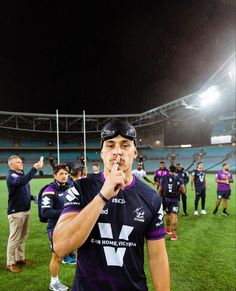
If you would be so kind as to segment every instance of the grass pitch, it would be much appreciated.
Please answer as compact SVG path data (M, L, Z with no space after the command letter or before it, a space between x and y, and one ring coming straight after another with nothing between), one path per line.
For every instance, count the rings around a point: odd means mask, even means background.
M217 215L212 214L215 205L216 195L216 184L214 181L214 175L207 174L208 184L210 188L207 192L206 205L207 215L193 216L194 193L188 188L188 194L187 199L189 216L185 217L181 216L182 208L179 215L178 241L170 241L168 234L166 237L166 243L168 252L171 274L171 291L219 291L223 290L230 291L236 290L236 237L235 239L236 226L235 185L234 185L228 209L230 216L226 217L222 216L222 205ZM7 193L5 181L0 181L0 291L24 291L29 290L34 291L43 291L48 289L50 279L49 266L51 255L45 224L39 222L37 212L37 205L32 202L31 215L30 234L26 244L26 254L28 259L32 259L34 262L32 266L25 266L23 272L16 274L11 273L6 270L6 250L9 231L6 211L7 207ZM64 284L72 286L75 270L75 266L61 265L60 270L59 277ZM37 194L40 188L52 179L34 179L30 182L32 194ZM151 282L147 258L146 255L145 264L145 268L148 280L149 290L153 290Z

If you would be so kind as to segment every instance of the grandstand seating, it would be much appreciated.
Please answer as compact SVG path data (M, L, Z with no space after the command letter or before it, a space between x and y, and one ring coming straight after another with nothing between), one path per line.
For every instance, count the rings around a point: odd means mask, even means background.
M211 134L212 136L229 135L236 135L236 124L235 119L230 119L226 120L222 120L213 126L215 127L212 128L212 132Z
M190 169L196 166L196 162L200 160L204 162L204 168L206 169L210 168L211 171L215 171L221 169L221 161L226 160L230 165L231 170L236 171L235 154L235 148L231 146L207 146L209 147L181 148L169 148L153 149L147 148L138 149L139 154L143 154L145 169L148 173L153 173L159 166L160 161L165 161L167 166L169 165L171 155L175 156L174 163L181 163L186 169L192 164L194 159L196 159L195 164ZM13 143L8 140L6 144L1 139L0 148L0 176L5 176L8 170L7 160L10 155L17 154L24 158L24 167L26 172L41 156L45 156L45 165L43 169L44 174L48 175L52 175L52 169L49 162L49 157L53 156L56 160L57 154L56 148L52 149L49 145L46 149L41 149L41 144L36 144L32 143L30 148L27 149L22 147L16 148L13 147ZM60 162L63 163L71 161L75 162L75 166L81 166L80 158L83 153L83 149L65 149L60 146ZM98 162L101 166L102 164L100 157L100 142L88 143L93 146L97 144L96 149L87 148L87 165L90 172L92 171L92 162ZM136 168L136 163L135 161L132 168ZM197 155L202 152L202 157ZM220 163L219 166L215 164Z

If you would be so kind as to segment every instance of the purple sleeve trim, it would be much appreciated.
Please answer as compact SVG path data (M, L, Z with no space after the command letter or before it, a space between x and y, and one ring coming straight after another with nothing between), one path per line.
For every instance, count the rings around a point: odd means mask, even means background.
M163 229L153 231L149 232L146 234L146 238L149 240L154 240L159 239L163 237L164 237L165 233L164 227Z

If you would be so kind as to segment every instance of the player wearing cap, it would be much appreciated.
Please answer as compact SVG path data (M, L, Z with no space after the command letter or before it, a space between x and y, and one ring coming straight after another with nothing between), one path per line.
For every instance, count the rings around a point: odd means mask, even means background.
M54 249L60 256L64 256L74 249L78 248L78 257L76 273L72 290L147 290L146 278L143 267L144 263L144 242L146 238L154 290L170 290L168 259L165 244L164 235L163 212L160 198L156 191L132 175L132 164L137 155L135 143L136 133L135 129L130 123L115 120L106 124L101 132L102 146L101 155L104 165L104 172L99 174L92 174L86 179L75 182L75 187L68 190L65 194L67 200L65 207L54 231Z

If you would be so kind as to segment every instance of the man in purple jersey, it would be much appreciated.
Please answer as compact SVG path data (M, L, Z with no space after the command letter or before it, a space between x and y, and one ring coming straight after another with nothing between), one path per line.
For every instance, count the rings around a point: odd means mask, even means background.
M159 169L156 170L154 174L154 182L155 182L157 186L157 190L160 184L161 178L169 174L169 171L170 170L166 169L165 163L166 162L162 161L161 160Z
M231 191L230 183L233 183L233 177L231 173L229 171L229 164L225 163L222 165L223 169L222 170L217 172L215 180L217 184L217 194L216 207L213 212L213 214L216 214L220 205L222 200L223 200L223 210L222 215L227 216L230 214L227 211L228 198L229 199L230 199Z
M164 235L164 228L162 204L158 193L148 185L132 175L132 164L137 155L135 142L136 136L136 130L130 123L117 120L113 120L105 125L101 132L102 147L101 155L104 165L104 172L97 174L91 174L88 178L75 181L75 187L69 189L64 193L67 201L54 231L54 250L60 256L64 256L74 249L78 249L77 267L72 290L77 291L99 290L128 291L148 291L144 269L144 244L146 239L149 261L154 290L170 291L170 283L169 267Z

